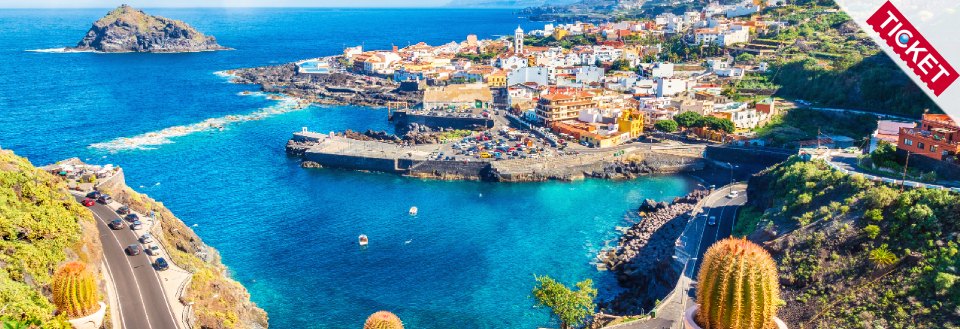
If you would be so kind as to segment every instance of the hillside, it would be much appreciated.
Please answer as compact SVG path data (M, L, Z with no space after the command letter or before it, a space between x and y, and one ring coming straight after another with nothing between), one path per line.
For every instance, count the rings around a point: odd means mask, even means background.
M0 251L0 306L0 314L5 319L26 320L33 319L41 321L44 328L69 328L63 316L56 316L50 293L52 277L56 268L69 261L82 261L100 278L98 270L102 253L100 241L91 213L74 200L67 190L66 185L57 177L36 168L27 160L7 150L0 150Z
M802 162L795 157L752 178L748 192L750 201L738 217L735 234L747 235L770 250L779 264L782 298L787 302L779 315L793 328L950 328L960 326L960 299L958 237L960 226L960 195L942 190L912 189L901 193L898 188L870 182L859 176L847 176L831 169L822 161Z
M142 11L126 5L122 5L94 23L82 40L78 42L76 47L68 50L81 51L118 52L190 52L228 49L219 45L214 37L205 35L182 21L148 15Z

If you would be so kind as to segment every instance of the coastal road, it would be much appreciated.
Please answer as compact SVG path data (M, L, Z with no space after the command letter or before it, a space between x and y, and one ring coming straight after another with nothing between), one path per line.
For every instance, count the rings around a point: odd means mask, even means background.
M696 279L704 252L717 241L731 236L739 207L744 205L747 200L745 184L736 184L731 186L720 189L710 195L703 205L703 211L698 216L706 216L706 218L695 220L706 220L711 216L715 216L717 220L717 225L705 225L703 232L700 238L695 265L692 278ZM728 199L727 195L732 191L739 191L738 197Z
M119 230L112 230L107 225L110 221L120 218L113 209L98 203L89 208L92 212L97 225L102 245L106 267L113 281L117 293L120 328L139 329L178 329L178 322L169 305L158 274L154 269L148 256L143 253L135 256L128 256L124 249L129 245L138 243L136 233L129 228L129 223L125 222L124 228ZM147 232L143 229L140 234Z

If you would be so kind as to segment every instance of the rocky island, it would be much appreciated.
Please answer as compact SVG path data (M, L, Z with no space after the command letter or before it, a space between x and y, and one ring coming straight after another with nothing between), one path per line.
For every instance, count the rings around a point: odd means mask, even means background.
M226 50L230 49L218 44L213 36L207 36L182 21L149 15L140 10L131 7L127 5L122 5L94 23L83 39L75 47L64 49L68 51L92 51L109 53L128 52L172 53Z

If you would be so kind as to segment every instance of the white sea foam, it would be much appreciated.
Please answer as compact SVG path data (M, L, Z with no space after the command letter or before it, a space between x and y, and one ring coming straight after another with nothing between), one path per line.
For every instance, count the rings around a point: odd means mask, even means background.
M66 47L62 47L58 48L36 49L29 50L25 50L28 52L47 53L65 53L86 52L94 52L92 51L84 51L72 50L68 51Z
M185 125L175 126L130 137L121 137L107 142L91 144L89 147L113 152L127 150L149 150L161 145L173 143L173 138L180 137L202 132L217 130L238 123L258 120L277 115L300 110L307 107L300 106L300 99L259 92L252 92L246 95L266 97L277 97L278 102L273 105L248 114L236 115L230 115L209 119L196 123Z

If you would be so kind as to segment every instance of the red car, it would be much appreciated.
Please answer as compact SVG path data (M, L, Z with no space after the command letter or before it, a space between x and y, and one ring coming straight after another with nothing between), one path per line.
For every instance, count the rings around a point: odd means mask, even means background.
M82 201L82 205L88 207L89 207L93 206L96 202L94 199L88 198L84 198Z

